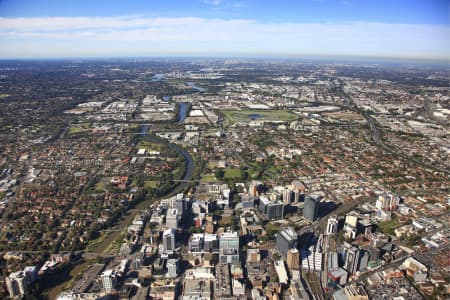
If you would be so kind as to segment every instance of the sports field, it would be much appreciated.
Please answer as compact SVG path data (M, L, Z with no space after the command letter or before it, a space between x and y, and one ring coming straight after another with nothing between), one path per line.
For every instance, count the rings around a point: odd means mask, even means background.
M224 110L223 113L229 122L233 124L239 122L248 122L253 120L260 121L292 121L297 119L298 117L297 115L291 112L282 110Z

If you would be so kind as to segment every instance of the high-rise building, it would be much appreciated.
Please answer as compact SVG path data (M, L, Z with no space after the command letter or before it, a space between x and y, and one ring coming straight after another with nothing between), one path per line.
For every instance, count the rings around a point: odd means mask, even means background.
M102 282L103 288L107 294L108 293L115 292L115 289L117 285L118 281L118 275L114 270L110 269L107 270L106 270L100 275Z
M301 252L301 261L302 269L304 269L310 271L322 271L323 254L315 249L314 248L312 249L302 249Z
M358 270L360 271L364 271L367 267L369 260L369 253L365 251L361 250L360 253L359 263Z
M163 239L163 249L164 253L168 254L172 254L174 251L176 246L175 241L175 231L172 229L168 229L163 232L162 241Z
M284 210L284 206L282 202L280 201L274 202L270 201L267 197L263 196L260 196L259 210L266 215L269 220L277 219L281 219L283 218Z
M204 236L203 251L208 252L217 252L219 249L219 243L218 238L216 234L205 233Z
M190 237L188 245L190 253L191 252L201 252L203 249L203 245L204 235L200 233L195 233Z
M239 263L239 237L237 232L223 232L219 237L219 259L220 263Z
M290 204L293 200L294 199L294 195L293 191L288 189L284 189L283 192L283 203L286 205Z
M13 298L18 297L23 295L27 292L28 288L28 283L25 272L23 271L20 271L12 273L6 278L6 282L7 288L11 298Z
M350 273L348 274L353 274L357 272L359 264L359 260L360 254L359 249L356 247L352 247L350 248L345 248L344 250L345 256L344 269L345 269Z
M278 250L284 259L286 259L288 251L289 250L297 247L297 241L298 237L297 234L291 226L280 231L276 234L276 246Z
M177 194L175 198L174 208L176 208L177 209L179 214L182 215L186 209L186 199L184 196L184 194L180 193L181 194Z
M6 278L6 285L11 298L19 297L24 295L28 290L29 285L33 283L33 282L37 280L37 266L28 266L23 269L25 270L12 273Z
M308 196L306 197L305 198L303 212L303 216L309 220L311 221L315 221L318 217L319 208L320 198L316 196Z
M261 181L256 181L254 180L250 183L249 188L249 195L254 196L252 197L257 197L259 194L259 188L264 185L263 184Z
M386 194L379 195L375 205L377 209L384 210L392 210L397 209L398 205L399 205L400 199L398 195L395 195L391 193L384 193Z
M195 233L190 237L188 246L190 252L218 252L219 248L219 242L216 234L204 233Z
M178 259L169 259L166 264L167 270L167 277L172 278L176 278L178 275Z
M287 253L287 260L286 258L287 265L290 271L295 270L299 270L300 266L300 258L299 251L295 248L291 248L293 249L289 249Z
M329 235L336 234L338 229L338 220L336 216L333 216L329 218L327 222L327 235Z
M179 213L178 209L174 208L168 210L166 216L166 227L170 229L177 229L179 225L179 222L181 218L181 216Z

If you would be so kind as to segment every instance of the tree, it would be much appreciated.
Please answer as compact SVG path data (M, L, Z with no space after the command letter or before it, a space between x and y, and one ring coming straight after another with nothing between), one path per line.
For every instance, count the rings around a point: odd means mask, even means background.
M215 170L215 174L214 172L216 178L219 179L223 179L225 174L225 171L223 169L219 168Z

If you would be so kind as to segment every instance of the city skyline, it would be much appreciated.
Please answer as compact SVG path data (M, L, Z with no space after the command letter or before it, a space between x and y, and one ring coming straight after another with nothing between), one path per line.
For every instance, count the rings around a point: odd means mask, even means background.
M255 1L244 1L201 0L195 1L141 1L108 3L104 1L1 1L0 6L0 41L3 47L0 51L0 59L17 58L115 57L158 56L285 56L292 57L315 56L337 56L417 59L449 61L448 51L450 47L449 4L445 1L377 1L377 4L352 1L287 1L259 4Z

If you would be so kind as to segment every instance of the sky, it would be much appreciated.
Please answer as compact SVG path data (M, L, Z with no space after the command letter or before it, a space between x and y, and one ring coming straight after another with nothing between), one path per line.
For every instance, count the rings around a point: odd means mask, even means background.
M70 0L0 0L0 58L130 57L161 56L275 56L285 57L335 56L422 59L450 61L450 0L234 0Z

